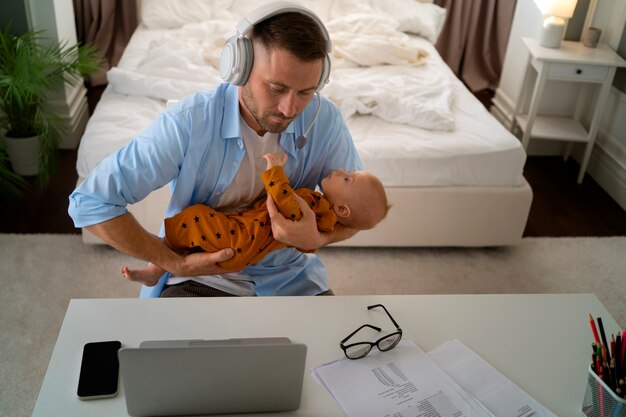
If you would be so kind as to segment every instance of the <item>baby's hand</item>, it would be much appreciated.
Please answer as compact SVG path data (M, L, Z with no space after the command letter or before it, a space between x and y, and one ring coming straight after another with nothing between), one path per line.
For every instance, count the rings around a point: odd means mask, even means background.
M266 160L267 162L267 166L266 170L268 170L276 166L282 166L286 163L287 159L288 158L286 153L282 153L282 157L280 157L276 154L272 153L268 153L263 156Z

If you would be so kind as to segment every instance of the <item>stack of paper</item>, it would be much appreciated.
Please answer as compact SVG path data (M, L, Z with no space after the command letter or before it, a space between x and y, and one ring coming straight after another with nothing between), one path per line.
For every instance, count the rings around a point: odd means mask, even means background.
M368 356L357 360L350 360L343 357L332 362L321 365L312 370L313 377L328 390L349 417L418 417L422 416L469 417L495 416L500 417L557 417L528 395L470 349L457 340L453 340L435 349L427 354L411 341L402 341L392 350L384 352L373 349Z

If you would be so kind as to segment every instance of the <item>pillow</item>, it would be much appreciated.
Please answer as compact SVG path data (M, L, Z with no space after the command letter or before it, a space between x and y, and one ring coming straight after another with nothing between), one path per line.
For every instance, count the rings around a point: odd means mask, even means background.
M372 6L379 11L387 14L396 19L399 23L398 30L424 37L434 44L438 38L445 21L446 13L445 9L432 3L420 2L413 0L370 0Z
M213 19L222 19L238 21L245 16L252 10L261 5L276 0L142 0L140 12L141 22L150 29L172 29L179 28L188 23L195 23ZM312 10L324 21L327 17L329 7L333 0L289 0L293 2L298 3Z
M295 3L305 7L312 11L324 22L327 20L329 13L329 9L334 0L286 0L290 3ZM237 21L246 16L249 12L265 3L275 2L278 0L232 0L232 5L229 10L235 15Z
M140 11L141 22L150 29L172 29L179 28L188 23L199 22L212 19L225 19L234 20L229 10L233 0L142 0Z

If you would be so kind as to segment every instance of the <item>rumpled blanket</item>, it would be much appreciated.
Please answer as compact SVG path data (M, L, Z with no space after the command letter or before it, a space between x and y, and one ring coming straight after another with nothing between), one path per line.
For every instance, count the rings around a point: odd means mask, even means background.
M429 64L429 55L419 44L427 41L398 31L398 22L388 16L369 13L356 13L330 20L327 25L333 44L331 77L329 83L322 92L340 108L345 118L357 114L370 114L395 123L403 123L431 130L454 130L455 126L452 113L453 95L451 73L440 70L440 64ZM109 83L116 92L165 100L179 99L200 90L212 88L221 82L218 69L221 51L226 39L232 35L236 22L227 20L208 20L200 23L191 23L173 30L150 44L145 56L134 69L113 67L107 74Z

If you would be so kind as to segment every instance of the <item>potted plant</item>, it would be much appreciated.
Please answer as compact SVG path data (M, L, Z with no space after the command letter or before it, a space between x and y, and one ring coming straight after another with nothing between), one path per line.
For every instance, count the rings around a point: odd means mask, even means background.
M9 156L14 171L21 175L38 175L39 184L45 185L56 172L57 166L57 145L62 135L67 129L62 120L47 102L49 93L62 88L66 82L75 82L78 76L83 76L95 72L98 68L100 63L94 46L68 46L66 42L52 42L43 36L41 31L29 31L21 35L12 34L9 27L0 32L0 128L0 134L4 134L4 147ZM29 162L28 157L34 158L34 162Z

